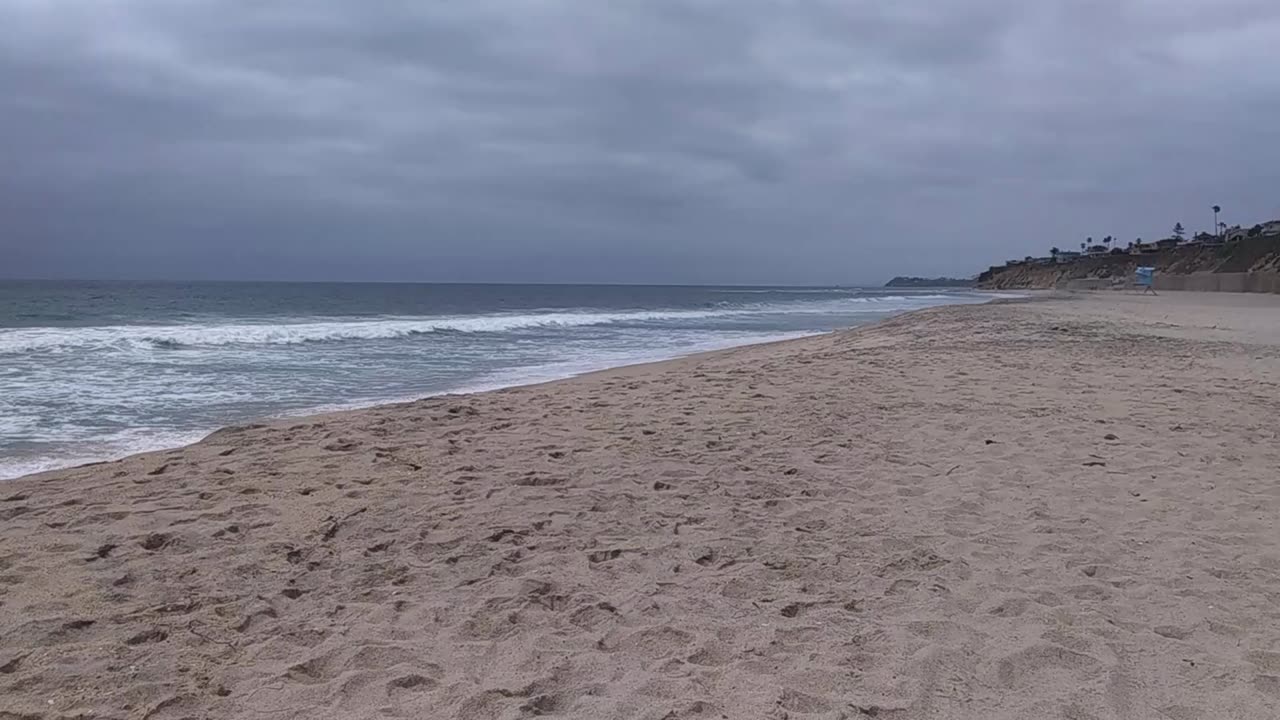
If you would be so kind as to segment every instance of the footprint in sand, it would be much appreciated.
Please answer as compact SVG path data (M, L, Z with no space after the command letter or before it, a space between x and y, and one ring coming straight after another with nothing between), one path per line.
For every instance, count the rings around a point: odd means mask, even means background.
M173 536L163 533L153 533L148 535L138 543L144 549L153 552L159 551L177 542Z
M662 626L639 631L622 639L617 645L615 649L648 658L659 658L666 657L688 645L694 640L694 636L688 632L667 626Z
M688 662L696 665L713 667L725 665L732 661L733 653L727 647L720 643L712 642L697 650L687 658Z
M1258 668L1261 672L1272 675L1280 675L1280 652L1262 651L1251 651L1246 656L1246 661Z
M337 667L337 652L330 652L312 658L304 662L291 666L285 674L286 678L294 682L308 685L325 683L337 676L341 671L341 667Z
M788 712L804 714L813 714L829 712L833 707L831 703L821 698L791 689L784 689L781 696L777 702L777 705Z
M1000 685L1011 688L1022 686L1035 682L1037 674L1045 670L1058 669L1089 675L1093 674L1100 666L1100 662L1095 658L1087 654L1076 652L1060 646L1048 644L1038 644L1015 652L1000 660L997 665L997 675Z
M158 628L152 628L138 633L132 636L125 641L127 645L134 646L162 642L168 638L168 633Z
M1276 698L1280 698L1280 677L1269 675L1259 675L1253 682L1253 687L1262 693Z
M428 663L414 669L414 671L399 676L388 682L386 687L388 695L394 699L401 696L431 691L438 688L444 676L444 670L438 665ZM351 664L355 665L354 658Z

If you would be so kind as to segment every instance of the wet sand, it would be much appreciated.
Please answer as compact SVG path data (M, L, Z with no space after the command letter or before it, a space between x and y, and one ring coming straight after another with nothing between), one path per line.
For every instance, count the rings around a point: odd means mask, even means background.
M0 483L0 718L595 718L1166 719L1280 718L1280 297L1215 294L1144 297L1107 294L1038 302L933 309L860 330L611 371L555 383L223 430L190 447Z

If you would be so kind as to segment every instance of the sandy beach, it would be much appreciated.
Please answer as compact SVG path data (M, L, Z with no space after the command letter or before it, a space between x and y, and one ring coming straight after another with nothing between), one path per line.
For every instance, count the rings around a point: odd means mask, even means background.
M0 483L0 720L238 718L681 719L1268 719L1280 709L1280 297L1219 294L1098 295L922 311L859 330L609 371L561 382L222 430L190 447Z

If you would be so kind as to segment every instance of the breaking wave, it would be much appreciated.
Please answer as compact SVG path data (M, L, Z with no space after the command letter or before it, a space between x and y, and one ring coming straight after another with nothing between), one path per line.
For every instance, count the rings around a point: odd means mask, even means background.
M891 312L904 309L919 301L927 303L948 297L937 295L846 298L834 301L734 307L700 310L597 312L558 311L537 313L460 316L367 318L316 318L274 323L247 322L179 325L130 325L71 328L20 328L0 330L0 353L93 349L120 350L176 350L199 347L275 345L402 338L444 332L467 333L496 333L535 329L696 320L738 316L827 312L841 309L862 312Z

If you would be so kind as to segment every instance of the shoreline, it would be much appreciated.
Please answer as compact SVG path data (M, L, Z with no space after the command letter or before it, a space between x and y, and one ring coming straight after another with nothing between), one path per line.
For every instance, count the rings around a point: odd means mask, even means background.
M565 380L219 430L195 445L5 482L0 502L0 692L15 714L177 719L188 717L374 718L389 715L511 720L536 714L623 718L934 717L1255 718L1280 715L1280 492L1275 489L1280 419L1280 298L1102 295L932 308L837 333L605 370Z
M437 398L466 396L568 381L610 371L677 361L688 358L731 351L742 348L790 342L837 333L854 331L862 327L877 324L881 321L824 332L789 333L794 336L736 344L653 360L644 360L563 375L496 385L482 383L434 393L373 401L367 403L333 404L247 419L241 422L222 425L209 430L191 431L188 435L191 440L175 444L114 454L102 459L70 460L70 464L24 473L10 477L0 476L0 488L5 483L46 474L124 461L134 457L183 449L199 443L220 431L245 425L276 424L385 407L394 407ZM902 313L922 312L931 308Z
M741 348L787 342L826 335L849 332L876 325L896 317L954 305L940 305L897 313L868 323L822 332L793 332L777 333L778 338L738 343L650 360L627 361L619 365L611 365L564 375L553 374L545 378L495 384L479 382L444 391L368 402L338 403L246 419L205 430L196 430L181 434L184 441L148 448L110 453L105 457L88 457L70 458L65 464L55 460L56 466L9 476L0 476L0 484L46 474L123 461L135 456L166 452L191 446L222 430L247 424L272 424L348 412L357 412L385 406L397 406L440 397L465 396L564 381L625 368L675 361L686 358L729 351ZM1026 295L997 291L983 291L990 299L978 305L1029 299ZM525 370L529 368L512 368L502 372Z

